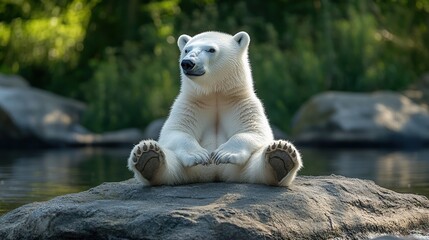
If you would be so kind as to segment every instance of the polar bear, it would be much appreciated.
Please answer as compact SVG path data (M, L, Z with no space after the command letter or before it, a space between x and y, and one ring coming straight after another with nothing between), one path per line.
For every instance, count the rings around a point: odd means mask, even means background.
M194 36L181 35L177 41L180 52L181 87L180 92L160 133L159 141L143 140L133 148L128 159L128 167L144 185L172 185L199 182L223 181L252 183L283 186L288 186L294 179L302 164L301 155L291 142L283 140L275 140L262 104L254 92L251 70L248 58L249 35L244 31L233 35L217 32L204 32Z

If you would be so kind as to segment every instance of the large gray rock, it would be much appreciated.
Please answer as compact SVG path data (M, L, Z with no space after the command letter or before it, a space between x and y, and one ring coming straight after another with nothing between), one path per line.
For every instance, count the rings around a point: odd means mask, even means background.
M144 139L149 139L158 140L162 128L166 120L165 118L160 118L153 121L145 128L144 133Z
M17 75L8 75L0 73L0 87L15 87L22 88L29 87L29 84L21 77Z
M24 137L19 128L14 122L11 118L7 112L0 108L0 143L9 141L11 139L21 139Z
M429 114L428 110L414 103L406 97L400 94L392 92L358 93L332 92L327 92L315 96L302 106L294 118L293 129L293 133L297 142L302 144L325 145L344 145L357 146L361 145L374 146L397 146L412 147L429 144Z
M46 139L54 139L65 132L72 132L79 124L79 120L86 106L79 102L61 97L57 95L41 90L33 88L0 88L0 108L7 113L24 135L34 135Z
M370 181L346 178L337 176L325 177L298 177L296 181L290 188L272 187L262 185L215 183L154 187L145 188L135 180L116 183L106 183L82 193L61 196L47 202L29 204L9 212L0 218L0 239L207 239L325 239L338 237L348 239L363 238L383 233L407 235L415 231L429 235L429 200L422 196L396 193L378 186Z
M134 129L129 129L103 134L95 134L90 132L80 125L80 121L86 106L82 103L72 99L65 98L49 92L27 86L26 82L22 78L15 76L11 76L7 77L0 75L0 146L4 146L47 145L51 146L74 145L95 145L118 144L126 144L137 143L142 137L141 131Z

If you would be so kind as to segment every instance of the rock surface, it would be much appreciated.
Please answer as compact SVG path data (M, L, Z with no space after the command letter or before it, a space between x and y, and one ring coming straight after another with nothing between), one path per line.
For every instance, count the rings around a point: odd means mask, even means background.
M0 87L18 87L22 88L29 87L29 84L21 77L17 75L9 75L1 74L0 72Z
M429 111L423 107L414 103L406 97L400 94L392 92L358 93L332 92L327 92L315 96L302 106L294 118L293 131L294 137L298 143L310 145L317 145L321 146L334 145L357 146L412 147L429 145Z
M134 179L117 183L106 183L85 192L58 197L48 202L27 204L0 217L0 239L206 239L325 239L338 237L344 239L364 238L379 233L408 234L413 230L418 230L425 234L429 234L429 200L422 196L396 193L378 186L370 181L334 176L324 177L299 177L290 188L271 187L262 185L218 183L195 184L179 186L169 186L144 188Z
M97 145L128 144L136 143L142 139L142 134L139 130L133 129L129 129L103 134L95 134L90 132L80 125L80 121L86 106L82 103L71 99L65 98L49 92L31 87L21 78L17 76L12 76L0 75L0 146L6 147L13 146L17 146L21 147L26 145L41 146Z

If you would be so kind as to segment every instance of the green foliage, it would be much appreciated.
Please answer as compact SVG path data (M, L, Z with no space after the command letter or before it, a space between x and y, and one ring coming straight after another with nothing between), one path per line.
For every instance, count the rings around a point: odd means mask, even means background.
M1 68L7 72L15 73L19 73L31 79L32 84L39 87L51 88L52 85L57 85L63 87L65 83L63 79L67 71L76 68L79 54L84 48L82 43L85 36L87 23L88 23L92 7L97 1L74 0L67 3L64 1L45 1L38 3L35 1L8 1L0 3L0 7L6 14L0 21L0 50Z
M429 1L383 0L339 1L334 0L302 1L286 0L276 1L242 0L238 1L216 0L167 0L151 1L77 0L71 1L55 0L23 1L7 1L0 3L0 71L18 73L30 80L31 84L83 100L90 105L84 123L93 130L100 131L129 127L143 127L154 118L166 116L179 87L178 51L175 43L178 36L184 33L192 35L209 30L217 30L233 34L242 30L249 32L251 37L250 56L256 89L266 108L271 122L284 129L288 129L290 119L302 103L318 92L329 90L358 91L372 91L382 89L398 90L405 87L429 70L429 31L427 23L429 16Z
M171 105L178 91L179 81L177 74L178 70L177 61L166 61L163 59L177 59L178 52L175 46L166 42L158 45L153 56L145 54L139 54L139 45L134 42L125 42L123 46L118 50L111 48L106 49L106 59L100 62L94 62L95 71L92 80L85 85L87 90L86 98L91 103L85 118L86 125L95 131L113 130L131 126L144 126L154 119L166 116Z

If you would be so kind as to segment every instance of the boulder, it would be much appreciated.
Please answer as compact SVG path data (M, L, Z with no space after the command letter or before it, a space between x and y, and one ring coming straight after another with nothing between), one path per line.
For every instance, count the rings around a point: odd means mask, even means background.
M45 139L53 139L61 133L73 131L76 126L85 108L85 105L79 102L61 97L45 91L33 88L0 88L0 108L8 114L24 135L31 135L38 136Z
M28 146L56 146L87 145L126 144L137 143L142 137L141 131L134 129L128 129L110 133L102 134L95 134L90 132L80 125L81 118L86 108L85 104L75 100L62 97L40 89L29 87L25 80L17 76L13 76L5 77L0 74L0 146L3 147L15 146L19 147Z
M0 108L6 117L2 120L1 125L5 126L12 125L15 127L10 130L16 133L16 128L18 133L13 134L9 131L2 136L4 144L24 144L34 142L35 144L52 143L59 144L65 142L65 137L79 128L79 120L86 106L79 102L61 97L45 91L28 87L23 88L19 87L0 87ZM9 129L7 126L2 128Z
M416 104L406 97L400 94L386 91L380 92L366 93L326 92L315 96L302 106L294 117L292 129L294 138L298 144L324 146L372 146L395 147L413 147L429 145L429 114L428 110L421 106Z
M7 142L12 139L21 139L24 137L23 136L19 128L13 121L7 112L0 108L0 144L6 142Z
M0 73L0 87L11 87L24 88L29 87L29 84L21 77L17 75L8 75Z
M320 177L298 177L290 188L274 187L262 185L223 183L206 183L177 186L144 187L134 179L116 183L106 183L85 192L58 197L46 202L27 204L0 217L0 239L206 239L329 239L333 238L350 239L373 237L385 234L406 235L417 232L425 236L429 235L429 201L426 197L409 194L400 194L378 186L371 181L347 178L339 176L324 176Z
M162 128L164 124L166 119L164 118L160 118L153 121L145 128L144 133L144 139L149 139L158 140Z

